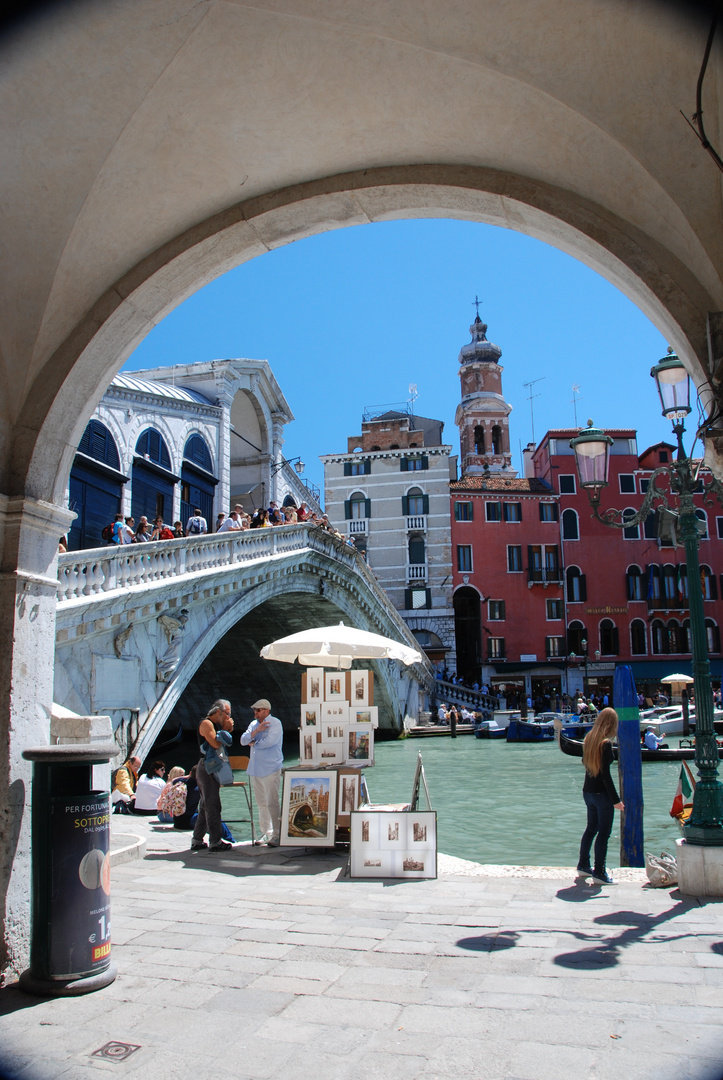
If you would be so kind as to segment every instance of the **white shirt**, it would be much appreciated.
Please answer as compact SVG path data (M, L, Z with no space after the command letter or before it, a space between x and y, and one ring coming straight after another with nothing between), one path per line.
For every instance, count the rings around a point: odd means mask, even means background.
M229 517L225 518L217 530L218 533L225 531L237 531L242 528L240 520Z
M138 780L135 796L135 805L138 810L156 810L158 799L165 786L166 782L163 778L156 776L150 778L144 775Z

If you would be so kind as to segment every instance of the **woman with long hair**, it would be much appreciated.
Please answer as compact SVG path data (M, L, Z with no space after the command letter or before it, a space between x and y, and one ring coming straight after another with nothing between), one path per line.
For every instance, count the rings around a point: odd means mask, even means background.
M613 823L615 809L622 811L624 807L610 774L610 766L613 760L612 739L617 735L618 717L614 709L607 707L600 712L590 732L586 735L583 745L583 764L585 768L585 778L583 786L583 796L587 809L587 825L581 841L577 872L580 877L591 877L597 884L616 884L605 869L607 846ZM594 839L594 869L590 865L590 852Z

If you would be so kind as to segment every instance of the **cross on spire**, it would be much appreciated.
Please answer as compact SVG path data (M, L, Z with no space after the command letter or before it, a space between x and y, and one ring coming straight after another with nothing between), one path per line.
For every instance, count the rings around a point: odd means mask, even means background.
M479 301L477 294L475 297L474 306L476 306L477 317L479 318L479 306L481 302L482 301Z

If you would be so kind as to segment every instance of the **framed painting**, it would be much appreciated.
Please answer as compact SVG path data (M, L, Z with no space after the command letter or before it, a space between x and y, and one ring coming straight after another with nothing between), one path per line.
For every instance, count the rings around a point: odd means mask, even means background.
M348 673L349 685L349 701L352 707L369 706L373 704L373 672L370 670L353 670Z
M341 671L325 672L325 702L346 702L346 672Z
M283 792L280 845L332 847L334 842L337 776L336 771L286 769L283 775Z
M344 741L328 741L324 740L316 749L316 759L319 764L328 765L333 765L345 762L345 745Z
M321 719L323 724L329 723L340 724L344 724L348 723L349 717L349 707L347 702L345 700L333 702L324 702L321 706Z
M370 765L373 759L373 745L374 737L373 728L369 725L348 726L346 733L346 760L360 765Z
M309 703L301 705L300 709L301 717L301 721L300 725L302 729L318 729L320 725L320 717L321 703L313 704Z
M324 723L322 727L322 741L339 741L346 742L347 725L340 723Z
M301 764L313 764L317 763L318 757L318 745L313 729L306 729L302 728L300 731L300 751L299 755Z
M374 728L378 728L378 708L374 706L370 706L358 707L352 704L349 710L349 722L356 725L367 724Z
M360 790L361 774L357 772L350 773L338 772L338 781L337 823L348 823L351 813L357 810L361 800Z
M303 698L305 702L310 704L323 702L324 694L324 675L325 673L323 668L308 668L304 675L304 681L305 685L302 688Z

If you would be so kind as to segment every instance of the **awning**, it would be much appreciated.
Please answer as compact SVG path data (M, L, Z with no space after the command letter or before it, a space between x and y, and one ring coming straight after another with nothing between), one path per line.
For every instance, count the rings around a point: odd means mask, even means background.
M692 675L692 662L678 659L663 659L656 661L632 662L630 665L635 679L643 680L644 679L659 680L667 675L678 673ZM716 666L720 673L720 660Z

